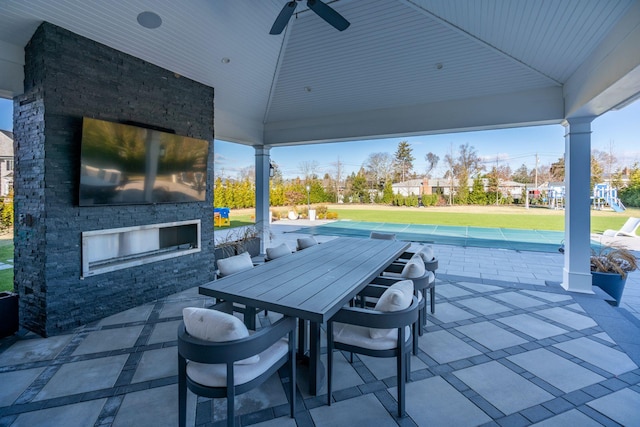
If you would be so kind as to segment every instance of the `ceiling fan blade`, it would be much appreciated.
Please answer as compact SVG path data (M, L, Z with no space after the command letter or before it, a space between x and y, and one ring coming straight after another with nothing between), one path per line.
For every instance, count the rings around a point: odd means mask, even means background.
M297 6L297 1L288 1L285 5L277 17L270 31L270 35L277 35L281 33L287 25Z
M332 8L320 0L307 0L307 6L312 10L320 17L335 28L342 31L349 27L350 23L341 15Z

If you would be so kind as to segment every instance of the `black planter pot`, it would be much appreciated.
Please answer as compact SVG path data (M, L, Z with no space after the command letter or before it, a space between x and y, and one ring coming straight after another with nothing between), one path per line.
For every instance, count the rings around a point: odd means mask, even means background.
M18 309L18 295L10 292L0 292L0 339L13 334L18 331L19 324Z
M626 276L623 278L620 274L612 273L592 272L592 285L600 287L600 288L614 299L614 306L619 306L626 282Z

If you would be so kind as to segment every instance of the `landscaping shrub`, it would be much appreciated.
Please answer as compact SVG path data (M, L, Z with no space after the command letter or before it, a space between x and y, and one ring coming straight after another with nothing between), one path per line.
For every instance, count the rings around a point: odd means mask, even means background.
M14 220L13 195L13 193L11 193L3 199L2 202L0 216L1 214L0 221L0 228L8 228L13 226Z

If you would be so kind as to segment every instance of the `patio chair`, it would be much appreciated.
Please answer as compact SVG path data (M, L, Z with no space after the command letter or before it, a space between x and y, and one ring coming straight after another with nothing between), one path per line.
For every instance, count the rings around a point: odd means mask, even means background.
M254 267L250 254L246 252L241 253L241 254L224 258L217 260L218 273L216 274L220 277L228 276L232 274L236 273L250 269Z
M248 270L254 267L250 254L247 252L237 255L217 260L218 272L216 277L225 277L237 273ZM242 313L245 317L245 321L250 329L255 329L255 314L259 311L255 308L250 308L240 304L233 304L233 311ZM222 302L222 300L218 300L217 302Z
M396 234L394 233L389 233L372 231L370 234L370 238L372 239L389 240L396 240Z
M374 279L374 283L383 284L382 280L404 280L409 279L413 281L420 306L419 335L422 337L427 318L426 305L427 290L429 290L430 307L432 314L435 312L435 274L431 271L427 270L422 258L416 253L406 264L399 263L397 264L393 263L382 273L381 277Z
M361 354L375 357L395 357L397 365L398 411L398 416L402 418L405 414L405 385L410 376L410 362L412 341L411 336L412 327L418 320L418 300L413 294L413 284L409 281L402 281L388 288L369 284L363 291L367 296L378 297L378 302L373 310L357 307L346 307L337 312L327 323L327 373L328 405L331 405L332 389L333 353L335 349L351 352L351 362L353 362L353 353Z
M640 218L629 217L625 223L620 230L616 230L608 229L603 232L603 236L616 237L620 235L624 236L633 237L638 237L636 234L637 229L640 227Z
M283 256L290 255L292 252L288 245L285 243L283 243L274 247L266 248L265 262L278 258Z
M285 316L271 326L266 327L251 335L241 321L232 315L209 309L189 307L183 310L183 320L178 329L178 368L179 426L186 426L186 411L187 389L200 396L212 398L227 398L227 426L234 426L235 418L235 396L247 392L263 383L283 366L288 363L290 416L294 418L295 410L296 372L295 351L295 335L296 323L295 318Z
M435 256L431 246L425 246L417 252L404 252L401 256L394 264L398 265L400 264L404 265L412 258L417 255L421 257L424 263L426 270L433 272L433 286L430 290L430 309L432 314L435 314L435 283L436 271L438 268L438 260ZM394 266L390 267L390 271L394 271L397 272L398 266Z
M307 236L309 237L302 238L298 238L297 241L297 250L302 250L313 246L318 244L318 242L315 238L314 236Z

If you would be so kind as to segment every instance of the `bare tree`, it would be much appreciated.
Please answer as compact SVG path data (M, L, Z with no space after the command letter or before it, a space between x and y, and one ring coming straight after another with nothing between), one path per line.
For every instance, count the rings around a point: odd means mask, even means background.
M243 181L247 180L251 183L255 183L255 166L246 166L248 167L241 168L238 173L238 179L239 181Z
M299 170L301 174L304 178L305 182L308 182L316 177L317 179L319 167L317 160L313 160L311 161L303 161L299 163Z
M425 175L426 178L431 178L431 174L437 165L440 159L440 157L431 152L430 152L425 155L425 160L427 164Z
M449 177L449 205L452 205L453 201L452 197L453 195L453 190L455 175L454 171L456 163L454 156L453 149L453 144L450 144L449 151L445 156L444 160L447 165L447 171L445 177Z
M393 172L393 158L389 153L381 152L371 153L364 164L367 174L372 182L372 187L378 188L392 176Z
M482 165L482 159L479 157L475 148L467 143L459 147L458 157L454 158L452 147L450 153L445 156L445 160L453 174L458 180L458 184L457 195L460 202L465 203L467 202L468 194L469 193L468 182L469 178L484 170L484 165Z
M609 185L611 185L612 175L613 175L618 161L614 153L614 142L610 139L607 153L606 151L592 150L592 156L596 161L602 168L605 175L607 176Z

